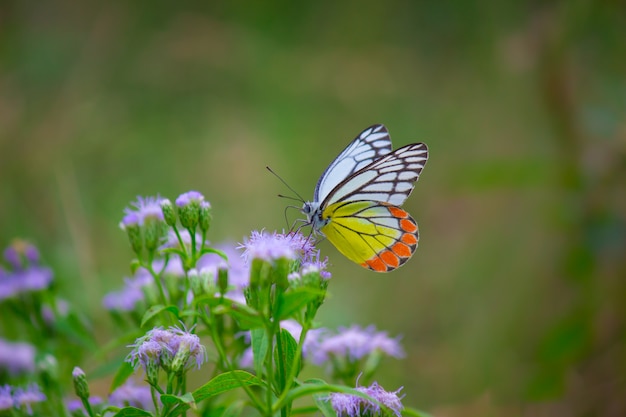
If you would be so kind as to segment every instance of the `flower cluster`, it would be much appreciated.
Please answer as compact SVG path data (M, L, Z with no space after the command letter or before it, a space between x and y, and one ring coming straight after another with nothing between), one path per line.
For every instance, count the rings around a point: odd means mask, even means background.
M42 402L46 400L46 396L38 385L33 383L24 388L20 387L15 387L8 385L0 386L0 410L19 409L23 409L28 414L32 416L33 412L32 408L33 404Z
M402 397L397 396L402 389L392 392L385 391L378 383L374 382L370 387L357 387L356 390L362 392L378 402L378 403L359 396L341 393L330 393L329 398L330 402L338 417L368 417L379 416L383 414L379 403L386 407L398 417L401 417L401 412L404 408L401 402Z
M5 300L9 314L21 308L29 310L14 316L32 326L31 332L22 332L30 343L0 340L0 376L41 381L41 387L33 384L26 387L0 386L0 414L22 415L45 411L63 415L69 410L73 416L126 415L184 415L192 409L199 414L211 415L231 408L229 396L218 398L219 394L238 387L260 415L277 414L292 416L294 399L315 393L318 406L325 399L324 412L332 406L338 417L376 416L392 413L399 417L403 408L399 391L387 392L376 383L351 390L317 380L312 384L300 377L301 368L312 363L329 370L332 383L339 381L353 386L355 379L366 385L372 381L372 374L384 356L401 357L405 354L398 340L372 326L364 328L355 325L332 330L317 327L316 314L325 301L331 274L309 234L255 231L238 246L231 244L211 246L206 237L211 221L211 206L198 191L189 191L172 201L159 197L140 197L126 209L120 225L127 235L135 255L122 289L105 295L102 302L124 333L115 344L127 344L126 334L143 334L131 345L124 364L113 379L115 389L105 398L100 385L93 385L94 396L82 368L74 367L72 379L77 400L64 399L59 369L67 369L61 359L72 358L74 366L81 361L81 348L68 343L58 361L50 352L56 352L64 337L80 338L88 347L91 329L71 307L54 293L58 286L51 286L52 271L39 265L39 252L31 245L17 241L4 252L4 268L0 266L0 301ZM212 344L212 378L194 389L195 381L188 381L188 371L202 366L208 359L207 350L200 340L200 333ZM131 368L145 374L145 384L130 376ZM16 338L12 326L6 325L7 337ZM54 334L54 346L46 345L48 336ZM153 328L145 334L137 331L147 325ZM38 351L45 354L35 360Z
M307 262L317 255L317 251L314 246L314 242L310 238L306 237L299 233L269 233L263 231L253 231L248 239L238 247L244 250L243 254L244 260L249 264L254 259L261 259L270 262L283 258L291 260L299 260L302 262Z
M195 366L199 369L201 365L206 359L206 349L200 343L198 336L180 328L172 327L165 329L158 327L151 330L132 345L133 349L126 359L136 368L140 366L144 369L150 381L154 382L158 381L158 372L159 366L167 372L182 373Z
M386 332L377 331L375 326L369 326L364 329L357 325L346 328L341 327L337 330L336 334L328 333L323 336L314 354L312 359L314 363L319 364L325 363L332 357L340 357L352 362L362 359L369 355L378 351L386 354L392 357L399 358L404 357L404 351L399 342L399 338L390 338Z

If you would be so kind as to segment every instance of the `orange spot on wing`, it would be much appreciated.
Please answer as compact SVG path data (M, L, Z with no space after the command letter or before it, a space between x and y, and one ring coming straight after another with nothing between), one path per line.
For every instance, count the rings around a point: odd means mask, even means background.
M388 208L390 212L394 217L399 218L406 218L408 217L408 213L405 211L397 207L393 206L388 206Z
M402 219L400 222L400 227L406 232L413 233L417 230L417 226L414 221L413 221L409 219Z
M384 250L379 256L384 262L384 263L393 268L397 268L398 267L400 263L398 257L394 252L388 250Z
M409 245L413 245L417 244L418 241L416 236L414 234L408 233L404 233L401 238L402 242L403 242Z
M377 272L385 272L387 271L387 267L383 261L377 256L374 256L374 257L366 261L364 266L365 266Z
M411 253L411 248L407 245L401 242L398 242L393 245L392 249L395 254L400 257L406 258L411 256L412 252Z

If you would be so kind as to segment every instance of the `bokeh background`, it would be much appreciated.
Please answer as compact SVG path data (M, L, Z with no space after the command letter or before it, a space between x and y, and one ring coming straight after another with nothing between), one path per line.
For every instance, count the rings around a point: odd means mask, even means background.
M324 167L364 128L374 123L385 123L396 147L422 140L429 145L431 157L406 207L420 223L421 246L406 267L385 276L366 271L344 259L327 241L319 245L332 264L331 296L319 317L323 325L373 324L395 336L402 333L407 359L387 361L378 379L388 390L404 385L405 403L439 416L529 415L626 416L626 9L620 1L504 2L473 0L443 2L406 1L230 2L85 2L70 0L45 3L6 1L0 5L0 238L4 247L16 236L38 244L65 297L82 306L97 326L101 341L114 331L100 301L105 292L121 286L131 255L125 234L117 228L124 207L139 194L174 197L193 188L205 194L215 210L211 241L240 241L254 229L284 229L284 207L291 203L275 196L289 191L264 169L268 164L307 199Z

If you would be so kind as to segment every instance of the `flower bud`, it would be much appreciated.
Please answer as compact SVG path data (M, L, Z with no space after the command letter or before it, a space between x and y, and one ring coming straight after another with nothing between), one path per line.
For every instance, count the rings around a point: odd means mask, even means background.
M223 266L218 269L218 274L217 285L219 290L222 295L226 293L228 289L228 269Z
M125 230L128 236L131 247L137 256L141 256L140 255L143 249L143 241L142 236L141 229L139 225L137 216L132 213L124 217L124 220L120 224L120 229Z
M80 398L86 400L88 399L90 395L85 373L81 368L75 367L72 372L73 382L76 395Z
M209 202L204 201L200 204L199 217L199 226L202 231L205 232L210 228L212 218L211 211L211 206Z
M196 191L190 191L179 196L176 200L176 205L178 208L178 215L182 225L191 232L194 231L199 222L200 214L200 207L204 199L203 195Z
M165 234L166 230L164 221L158 216L147 216L144 220L144 231L145 245L148 250L152 252L157 249L162 238Z
M168 199L164 199L160 201L160 204L166 224L172 227L176 225L177 220L175 211L170 200Z

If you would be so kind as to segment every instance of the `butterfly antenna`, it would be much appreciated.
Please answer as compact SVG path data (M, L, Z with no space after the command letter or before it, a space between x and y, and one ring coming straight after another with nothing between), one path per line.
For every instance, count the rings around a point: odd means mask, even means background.
M289 184L269 167L270 166L266 166L266 169L275 176L291 191L299 198L290 197L279 195L279 197L291 198L291 199L299 201L303 203L306 201L289 185Z

